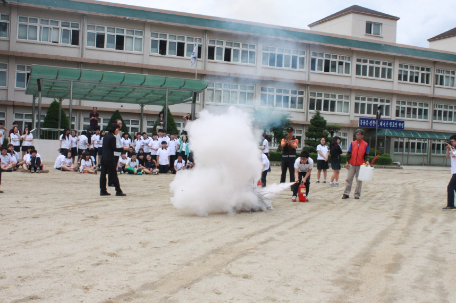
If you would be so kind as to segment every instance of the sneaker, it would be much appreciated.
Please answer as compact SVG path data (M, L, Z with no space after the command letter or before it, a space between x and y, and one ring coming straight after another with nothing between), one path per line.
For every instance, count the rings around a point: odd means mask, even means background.
M343 195L342 199L348 199L350 197L347 195Z
M296 202L296 198L298 198L296 196L292 196L292 202Z
M334 187L336 185L334 183L330 182L329 185L330 187Z
M306 202L309 202L309 200L310 199L306 198Z
M33 168L29 171L32 173L35 173L35 168Z
M338 187L339 185L339 183L337 182L333 184L335 185L333 186Z
M100 196L107 196L112 195L110 193L106 192L100 192Z
M122 192L116 192L116 196L126 196L126 194Z
M37 168L36 173L40 173L40 168Z
M326 180L324 180L323 183L326 183Z
M355 199L360 199L360 197L355 197Z
M317 179L316 183L320 183L319 179L318 181Z
M452 210L452 211L456 210L456 207L445 207L441 209L444 210Z

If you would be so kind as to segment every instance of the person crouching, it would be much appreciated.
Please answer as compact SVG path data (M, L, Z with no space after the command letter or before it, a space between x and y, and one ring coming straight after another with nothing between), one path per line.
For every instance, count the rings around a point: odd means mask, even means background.
M309 201L308 197L310 186L310 178L313 167L314 162L312 158L310 158L308 151L302 151L299 158L297 158L294 165L295 175L296 182L292 186L293 191L292 202L296 202L296 199L300 183L306 185L306 202Z
M142 171L139 166L140 166L136 153L132 153L131 156L132 157L128 159L126 165L126 170L127 174L135 174L141 175L142 173Z

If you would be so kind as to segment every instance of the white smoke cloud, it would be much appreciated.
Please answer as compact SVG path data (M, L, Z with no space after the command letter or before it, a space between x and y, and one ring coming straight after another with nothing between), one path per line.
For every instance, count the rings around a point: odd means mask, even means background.
M289 186L289 184L273 185L260 189L256 189L256 183L259 179L262 171L261 152L258 147L261 134L254 132L249 114L231 106L224 114L214 114L207 111L202 111L198 120L192 122L187 125L190 136L190 145L195 157L195 168L187 171L178 172L170 187L170 192L174 194L170 201L176 208L189 210L196 215L203 216L213 213L226 213L231 214L241 211L248 211L265 210L272 207L271 200L275 194Z

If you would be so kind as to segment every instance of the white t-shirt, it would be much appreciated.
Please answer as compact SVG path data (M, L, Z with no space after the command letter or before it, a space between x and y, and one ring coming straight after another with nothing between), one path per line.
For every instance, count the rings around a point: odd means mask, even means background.
M139 139L135 139L134 143L135 145L135 149L136 153L138 153L140 148L141 148L143 143L142 139L138 140Z
M168 143L168 148L170 156L171 155L176 155L176 153L177 145L179 144L179 140L177 139L170 140L172 139L170 139Z
M313 168L313 165L314 161L309 157L306 164L302 164L301 161L301 157L298 157L295 161L294 168L298 168L299 170L299 172L307 172L308 170Z
M11 133L10 136L11 140L11 144L13 144L13 146L20 146L20 136L17 135L13 133Z
M88 149L87 148L88 139L87 136L83 135L80 135L78 138L78 148L82 150Z
M4 129L0 129L0 145L4 144L3 143L4 137Z
M170 140L171 139L167 136L163 136L165 137L158 137L158 139L160 143L160 146L162 141L166 141L167 143L168 144Z
M33 141L27 141L23 140L22 146L31 146L33 145ZM29 134L24 136L24 139L29 140L33 140L33 134L29 133Z
M86 161L85 159L82 159L81 162L80 171L84 171L82 170L87 167L88 168L92 168L90 167L95 166L93 165L93 161L94 160L90 159Z
M456 149L452 148L451 153L450 151L451 167L451 174L456 174ZM455 155L455 157L452 156Z
M144 152L145 153L150 153L149 142L150 142L150 138L146 137L148 138L144 138L142 139L143 145L142 144Z
M157 152L157 156L159 156L159 165L169 165L169 161L168 156L169 158L169 153L168 149L159 148L159 150Z
M91 142L94 144L94 148L97 148L102 147L100 136L101 135L93 134L91 138Z
M157 150L151 149L154 148L159 149L161 145L161 142L159 140L155 140L151 139L149 142L149 144L151 155L155 155L157 154Z
M126 157L124 160L122 157L119 157L119 159L118 163L120 167L124 167L125 165L130 158ZM122 162L125 163L125 164L122 164Z
M27 162L25 163L30 162L31 156L30 154L25 154L23 157L23 161Z
M71 166L73 163L72 158L69 158L65 157L62 162L62 165L65 165L67 167L71 167Z
M327 156L328 152L328 147L325 145L321 145L320 143L317 147L317 152L318 156L317 155L317 160L326 160L326 158L324 158ZM318 153L319 150L325 157L323 157Z
M129 147L131 144L131 140L130 138L124 139L126 138L121 138L122 146L125 147Z
M72 142L71 146L72 148L76 148L77 146L78 137L76 136L74 137L70 135L71 140Z
M61 168L62 165L62 161L66 158L65 157L64 155L59 155L56 160L54 166L54 168Z
M126 165L127 168L133 168L133 169L139 166L139 162L137 158L134 162L131 158L128 158Z
M21 159L19 155L16 151L13 151L13 154L10 154L12 158L13 161L16 162L17 162Z
M2 167L4 167L13 163L14 162L15 162L13 157L9 154L8 153L5 155L0 154L1 164Z
M178 171L182 169L184 166L185 168L186 163L185 160L182 160L182 162L178 162L178 160L177 158L174 162L174 167L175 165Z
M263 140L263 144L264 150L261 152L265 153L269 153L269 142L265 139Z
M263 171L269 170L270 163L266 155L264 154L262 154L262 163L264 166Z
M70 149L71 147L71 142L72 144L71 137L72 136L68 136L68 139L67 137L63 137L63 133L60 137L61 144L61 148L64 149Z

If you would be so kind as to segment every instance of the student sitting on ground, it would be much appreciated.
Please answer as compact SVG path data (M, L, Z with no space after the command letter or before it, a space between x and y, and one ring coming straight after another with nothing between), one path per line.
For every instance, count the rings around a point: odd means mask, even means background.
M80 169L80 173L86 173L97 174L97 171L96 166L94 162L94 158L88 153L84 153L81 162Z
M162 146L157 152L157 161L159 165L159 173L164 173L165 175L168 171L170 163L170 158L169 153L167 147L167 141L162 141Z
M145 155L148 153L140 153L138 154L137 155L137 159L139 162L139 166L143 166L144 168L146 160L146 159Z
M178 156L176 160L174 162L174 170L175 172L183 170L186 168L186 163L184 159L183 161L182 154L178 154Z
M30 169L31 173L40 173L40 172L44 173L48 173L48 172L45 168L45 166L41 159L40 155L39 155L35 149L30 151ZM71 156L71 152L70 150L70 154Z
M11 156L12 157L14 162L15 162L15 166L13 167L13 171L16 171L18 167L22 166L24 163L22 159L20 157L19 153L15 151L13 144L8 144L8 149L7 147L8 152Z
M140 167L139 166L139 162L135 153L134 153L130 156L132 157L128 159L126 165L126 172L129 174L136 174L141 175L142 173L142 171Z
M35 148L32 146L27 146L26 154L23 157L23 161L22 168L24 172L30 170L30 156L31 158L30 152Z
M2 172L12 172L14 166L15 168L16 164L16 163L13 157L8 153L6 148L1 148L0 158L1 168Z
M119 158L118 164L117 167L117 171L120 173L126 173L126 165L129 158L128 158L126 153L124 151Z
M190 152L188 158L186 162L186 167L187 169L191 169L194 168L195 164L195 162L193 156L193 152Z
M147 155L146 157L146 161L144 167L143 172L147 174L152 174L157 175L159 171L156 161L153 159L151 155Z
M73 166L72 152L70 151L68 151L67 155L63 160L61 164L61 170L64 171L77 171L74 165Z
M54 164L54 168L58 170L61 170L62 164L63 160L64 162L65 156L66 155L59 154L56 159Z
M78 161L79 165L82 158L82 154L85 153L88 147L88 140L87 133L86 131L82 131L81 135L78 138Z

